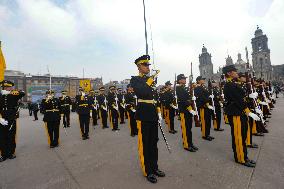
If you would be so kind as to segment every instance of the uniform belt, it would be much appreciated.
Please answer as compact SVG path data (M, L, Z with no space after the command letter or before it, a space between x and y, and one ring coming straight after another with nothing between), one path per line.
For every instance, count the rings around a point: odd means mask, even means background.
M63 104L63 106L69 106L69 104Z
M156 102L154 100L150 100L138 99L138 102L141 103L154 104Z
M57 109L54 109L50 110L46 110L46 112L51 112L60 111Z
M88 106L88 104L81 104L79 105L80 107L84 106Z

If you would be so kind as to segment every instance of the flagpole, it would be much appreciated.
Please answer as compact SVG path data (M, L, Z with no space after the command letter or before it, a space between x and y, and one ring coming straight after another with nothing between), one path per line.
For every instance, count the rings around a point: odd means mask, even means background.
M146 49L146 55L150 54L148 52L148 41L147 32L147 28L146 13L145 0L143 0L144 15L144 23L145 27L144 25L145 29L145 35Z

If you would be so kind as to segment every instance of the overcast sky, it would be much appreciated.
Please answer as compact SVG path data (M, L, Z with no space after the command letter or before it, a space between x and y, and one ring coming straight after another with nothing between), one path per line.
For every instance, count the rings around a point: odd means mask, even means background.
M143 12L142 0L0 0L0 38L8 69L14 69L33 74L46 74L48 65L52 74L61 75L72 75L82 77L84 68L86 77L103 77L104 83L113 80L122 80L138 73L133 61L145 52ZM225 64L225 58L229 53L235 62L237 58L237 53L241 52L245 60L245 47L247 46L251 54L251 41L257 24L269 38L268 44L271 51L271 60L274 65L283 63L284 35L284 0L145 0L147 8L147 18L152 29L156 68L161 70L159 83L169 80L174 81L174 73L183 73L188 75L190 71L190 62L193 62L193 69L195 77L199 74L198 61L198 56L201 52L202 44L204 44L212 55L212 61L214 65L214 73L220 66ZM150 45L150 56L153 49ZM148 26L150 36L150 25Z

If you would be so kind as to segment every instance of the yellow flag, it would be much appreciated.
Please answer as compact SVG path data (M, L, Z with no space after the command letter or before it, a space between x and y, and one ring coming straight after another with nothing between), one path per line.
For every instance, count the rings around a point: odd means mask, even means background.
M89 92L91 89L91 81L89 80L80 80L80 87L82 87L83 88L85 92Z
M2 52L1 45L1 40L0 42L0 81L4 80L4 73L6 69L6 65L4 56Z

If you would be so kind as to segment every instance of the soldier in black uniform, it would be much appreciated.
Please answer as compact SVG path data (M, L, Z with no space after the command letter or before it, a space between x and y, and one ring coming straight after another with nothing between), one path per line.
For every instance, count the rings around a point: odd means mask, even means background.
M126 108L128 115L128 120L130 131L130 135L133 137L138 134L137 125L135 118L134 118L136 110L137 104L137 97L134 93L133 89L129 83L127 86L127 94L125 96L126 104Z
M108 103L110 111L110 122L112 127L112 131L116 131L121 130L118 127L119 110L119 104L115 86L110 86L109 89L110 90L108 94Z
M178 102L178 106L180 114L181 120L181 129L182 133L183 145L184 149L191 152L195 152L199 149L193 144L192 139L192 128L193 116L197 114L196 113L193 109L191 104L192 102L192 98L187 88L185 87L186 83L186 78L188 78L183 75L185 74L179 74L177 77L177 82L178 86L176 87L176 91Z
M218 83L214 80L210 81L212 82L213 92L214 99L213 97L215 110L216 117L217 118L213 119L213 126L215 131L223 131L225 130L221 128L221 121L222 110L221 112L222 106L221 108L222 104L222 98L220 92L220 88L219 90Z
M70 97L68 96L67 95L67 91L64 90L60 93L62 93L62 96L59 98L61 106L62 106L62 110L61 114L63 114L63 127L70 127L70 108L72 104L72 101Z
M213 106L210 105L210 95L208 90L205 86L205 78L199 76L196 78L197 86L194 90L196 98L196 104L199 112L201 124L202 138L209 141L213 140L215 138L210 136L211 123L212 111L214 109Z
M108 112L108 105L107 96L105 94L105 88L103 87L101 87L99 88L100 94L98 97L99 108L100 114L100 118L102 123L102 127L103 129L108 128L107 124Z
M92 121L93 125L93 126L97 125L98 113L98 106L99 108L97 97L94 90L92 90L94 89L90 90L90 98L92 103L92 107L91 111L92 113L92 117L91 115L93 122Z
M168 80L165 84L165 91L163 97L164 95L164 102L166 114L166 123L168 126L169 133L175 134L177 132L174 127L174 122L175 112L177 108L177 105L175 101L175 97L174 92L171 87L173 85Z
M119 112L120 124L124 124L125 122L125 110L126 106L125 99L125 95L123 93L122 88L117 88L118 93L117 96L119 101L118 105L119 103Z
M245 96L245 92L236 81L238 79L238 75L237 70L234 65L230 65L223 68L223 73L226 75L227 81L224 87L225 105L224 110L228 117L229 123L231 127L232 143L232 148L234 152L234 157L236 162L249 167L255 167L255 162L248 159L247 154L246 140L247 132L247 116L251 117L256 120L260 120L258 116L250 111L246 104L244 100Z
M19 115L18 113L19 107L19 101L25 94L23 91L13 90L14 83L10 81L4 80L0 83L2 89L0 97L0 153L1 151L0 162L4 162L7 158L12 159L16 158L15 152L16 146L16 138L15 140L17 130L16 121Z
M39 110L39 106L38 102L35 102L31 104L31 108L34 116L34 120L33 121L39 120L38 119L38 115L37 115Z
M79 116L80 127L81 131L82 139L84 140L89 139L89 130L90 116L91 112L92 104L90 97L86 94L82 88L79 89L80 95L76 95L76 106L77 106L76 110Z
M133 88L136 95L137 95L138 101L137 109L135 115L135 119L137 120L138 136L138 148L140 161L142 170L145 177L147 177L147 180L152 183L158 182L156 176L160 177L164 177L166 174L158 169L158 149L157 145L158 139L158 121L162 121L161 109L156 107L155 100L155 91L152 86L155 85L156 74L150 77L146 75L150 73L149 65L150 55L144 55L134 61L137 66L139 71L139 76L132 76L130 83Z
M59 133L61 116L60 114L62 110L61 111L61 107L59 99L55 98L54 95L54 91L50 90L49 89L46 93L46 97L47 98L43 99L42 103L44 115L43 120L44 121L48 136L48 143L50 146L50 148L58 147L60 142L59 137Z

